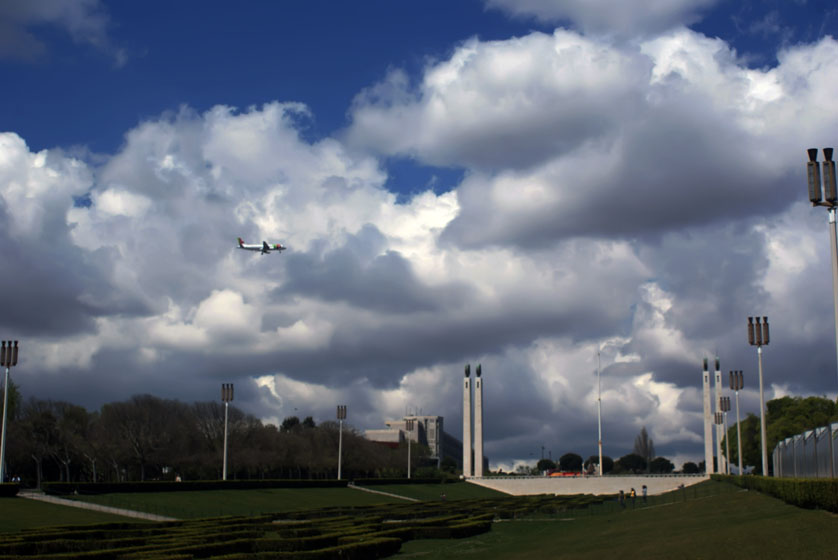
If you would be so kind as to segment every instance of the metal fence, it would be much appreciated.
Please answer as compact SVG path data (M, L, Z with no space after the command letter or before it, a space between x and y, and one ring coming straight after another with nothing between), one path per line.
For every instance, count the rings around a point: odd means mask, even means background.
M788 438L778 443L773 452L774 476L790 478L835 478L838 461L838 445L834 442L838 434L838 422L827 426L817 428Z

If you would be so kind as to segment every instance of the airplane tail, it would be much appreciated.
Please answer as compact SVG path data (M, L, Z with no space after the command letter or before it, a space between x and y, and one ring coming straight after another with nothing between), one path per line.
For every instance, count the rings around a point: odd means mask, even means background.
M240 247L244 245L244 242L242 238L240 237L237 238L237 239Z

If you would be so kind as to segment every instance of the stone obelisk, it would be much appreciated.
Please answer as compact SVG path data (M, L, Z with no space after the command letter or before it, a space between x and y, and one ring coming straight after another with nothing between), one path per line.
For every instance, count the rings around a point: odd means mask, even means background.
M472 477L472 440L471 442L472 428L471 420L472 414L472 394L470 382L470 365L466 364L465 368L463 400L463 474L464 478Z
M483 477L483 433L482 388L481 365L477 364L476 375L474 379L474 477Z
M714 472L713 467L713 432L711 426L713 422L712 417L710 382L707 357L703 360L703 397L704 419L705 469L705 473L710 474Z

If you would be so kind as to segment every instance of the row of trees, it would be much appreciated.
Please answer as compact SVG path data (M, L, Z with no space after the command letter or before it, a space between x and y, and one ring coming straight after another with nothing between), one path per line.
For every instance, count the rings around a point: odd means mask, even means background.
M80 406L65 402L34 399L22 402L17 394L11 399L6 448L8 477L20 477L26 484L40 486L41 480L85 481L174 480L217 479L221 477L224 427L224 405L216 402L198 402L191 404L145 395L134 396L125 401L106 404L99 411L91 412ZM335 421L316 425L312 418L287 417L279 428L229 406L228 478L331 478L337 475L339 426ZM406 476L407 449L392 449L365 439L351 427L344 425L342 472L344 477ZM412 445L414 469L430 453L425 446Z
M642 473L665 474L673 472L674 466L666 457L657 457L649 462L637 453L631 453L621 457L615 461L610 456L603 456L603 474L637 474ZM566 453L556 462L549 459L540 459L532 474L540 474L546 471L559 470L565 472L585 472L592 473L597 472L599 461L599 455L592 455L586 460L576 453Z
M773 470L771 452L778 443L788 437L838 421L838 403L824 397L783 397L766 402L766 418L767 448L769 452L769 469ZM608 457L603 457L603 472L615 474L640 473L658 473L663 474L673 472L674 466L668 459L656 456L653 442L644 427L635 440L633 452L615 461ZM757 415L749 413L741 424L743 456L743 465L753 468L756 475L761 473L760 421ZM568 472L595 471L599 461L598 456L590 456L583 464L582 457L574 453L568 453L561 457L558 463L545 459L540 460L534 469L528 469L534 474L556 469ZM726 438L730 442L731 464L739 463L736 425L734 421L727 431ZM686 474L693 474L706 471L703 461L697 464L692 462L683 463L681 471ZM722 450L728 442L722 441ZM529 470L521 466L520 471Z
M783 397L766 402L766 428L769 469L773 469L771 453L778 443L788 437L838 421L838 406L835 402L824 397ZM761 475L760 418L750 412L741 423L743 466L754 466L754 472ZM730 443L731 463L738 463L739 455L736 426L734 421L727 431L725 439ZM726 440L722 442L722 449L725 449Z

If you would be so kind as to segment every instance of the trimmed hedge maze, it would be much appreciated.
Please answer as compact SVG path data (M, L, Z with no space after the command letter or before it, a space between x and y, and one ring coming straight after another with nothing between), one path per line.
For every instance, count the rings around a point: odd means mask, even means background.
M554 514L603 502L604 497L587 495L567 496L540 495L491 499L460 500L451 502L433 501L419 503L325 509L247 517L228 517L158 523L125 523L29 530L0 537L0 560L23 558L66 559L74 558L136 560L148 558L158 560L209 558L226 560L295 558L313 560L384 558L396 554L404 542L415 539L446 539L470 537L490 531L493 521L537 514Z

